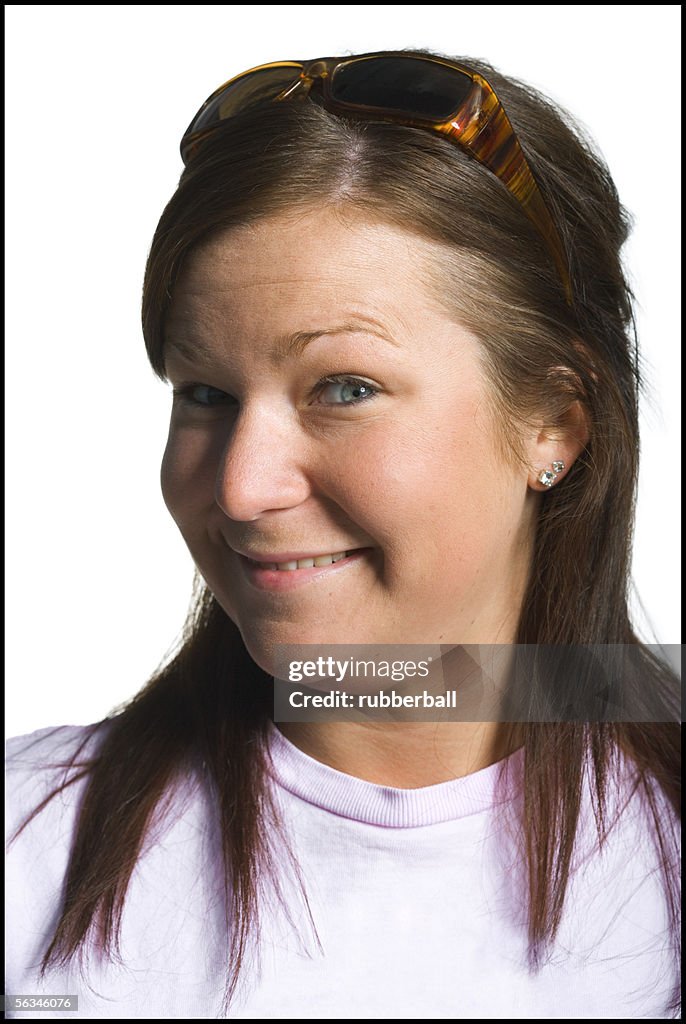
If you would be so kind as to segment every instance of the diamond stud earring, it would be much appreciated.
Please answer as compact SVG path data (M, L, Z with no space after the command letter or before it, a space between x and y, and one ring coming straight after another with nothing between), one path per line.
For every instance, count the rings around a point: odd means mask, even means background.
M545 469L540 472L537 479L540 483L549 488L552 487L559 474L564 470L565 466L564 462L557 460L552 462L552 469Z

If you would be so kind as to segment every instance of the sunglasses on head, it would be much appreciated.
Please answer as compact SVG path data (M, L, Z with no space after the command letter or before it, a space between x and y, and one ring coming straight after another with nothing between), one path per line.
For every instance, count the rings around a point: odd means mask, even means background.
M386 119L411 126L435 130L464 149L492 172L518 201L548 247L564 287L567 302L571 305L571 286L566 259L559 235L509 120L491 85L480 75L448 59L398 52L381 52L341 58L331 57L308 61L273 62L244 71L218 88L204 103L185 132L181 144L182 159L187 165L203 142L221 122L266 103L304 100L316 89L318 101L332 112L376 119Z

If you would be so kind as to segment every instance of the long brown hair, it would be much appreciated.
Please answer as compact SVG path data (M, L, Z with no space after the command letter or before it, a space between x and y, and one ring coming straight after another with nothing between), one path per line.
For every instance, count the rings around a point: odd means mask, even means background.
M221 126L188 165L158 224L147 263L143 297L143 332L152 369L164 379L165 323L181 268L197 246L218 232L285 210L319 204L347 206L444 245L445 259L431 274L437 300L479 337L509 446L532 410L547 409L552 423L576 400L584 403L590 426L590 441L561 486L548 493L541 505L533 564L516 640L524 644L636 644L646 682L659 695L674 683L670 672L637 639L631 627L627 601L637 469L639 374L631 296L619 255L631 225L603 159L568 115L527 85L502 75L483 61L455 57L487 78L501 98L554 218L568 258L574 299L569 306L548 252L518 204L496 178L450 142L430 132L383 121L362 121L333 115L314 102L269 107ZM177 779L195 771L215 800L224 857L230 968L225 1005L233 995L248 942L257 929L261 878L270 872L276 814L269 798L264 749L271 708L270 678L250 659L238 630L200 581L178 651L128 704L91 728L101 736L96 754L80 762L70 782L88 776L66 880L62 913L43 959L43 970L72 958L90 934L101 951L114 950L129 880L155 812ZM529 881L528 938L531 970L537 970L560 925L577 830L585 762L590 758L599 842L608 831L604 812L614 781L618 750L627 757L651 813L650 830L658 850L670 923L676 935L679 902L673 833L664 818L665 805L679 814L680 736L678 722L643 723L531 723L521 726L525 756L522 833Z

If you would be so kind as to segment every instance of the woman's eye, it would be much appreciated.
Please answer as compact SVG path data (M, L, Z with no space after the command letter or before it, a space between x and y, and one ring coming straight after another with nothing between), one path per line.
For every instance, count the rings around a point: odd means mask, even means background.
M317 398L313 404L318 405L349 407L374 398L379 390L364 380L345 375L336 375L319 380L315 390ZM183 405L208 410L235 405L235 399L224 391L209 385L197 383L180 384L173 389L174 401Z
M203 384L188 384L173 388L173 397L185 404L202 408L212 408L220 405L229 404L233 401L232 397L219 389Z
M328 400L319 401L314 404L351 406L374 398L379 391L375 387L364 381L354 377L339 375L326 378L319 382L318 389L318 396L328 394Z

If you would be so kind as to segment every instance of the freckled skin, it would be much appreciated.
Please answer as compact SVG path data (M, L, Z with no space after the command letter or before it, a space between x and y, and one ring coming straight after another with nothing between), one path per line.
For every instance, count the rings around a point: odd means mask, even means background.
M436 254L439 247L390 225L321 210L268 218L222 235L191 256L175 294L167 337L210 349L210 357L191 361L169 346L166 367L173 385L192 381L219 389L236 400L204 411L175 403L162 469L163 495L200 571L227 614L237 623L253 659L270 672L273 643L504 643L513 641L530 558L538 494L526 469L504 462L496 437L478 340L437 306L420 276L421 261ZM230 545L268 552L292 549L321 553L371 545L373 553L343 571L281 595L257 591L247 581ZM294 332L329 328L355 317L371 318L393 343L366 332L317 337L298 357L276 362L276 339ZM340 387L315 388L321 377L346 373L377 387L378 395L353 406L342 404ZM535 433L526 442L532 463L549 461Z

